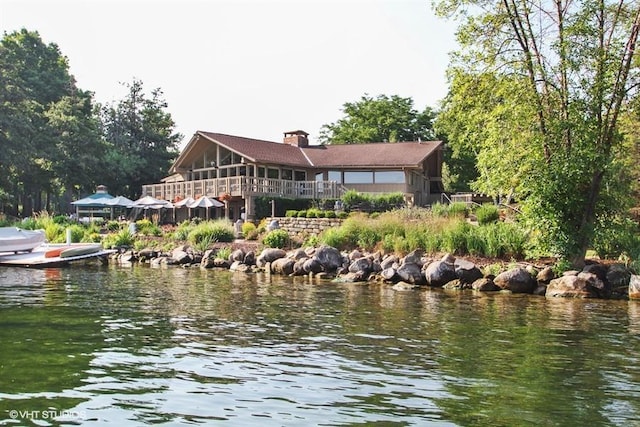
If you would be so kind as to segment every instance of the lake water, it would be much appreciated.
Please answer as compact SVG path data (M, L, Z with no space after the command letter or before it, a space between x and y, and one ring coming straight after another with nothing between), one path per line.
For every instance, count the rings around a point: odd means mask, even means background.
M456 292L428 289L398 293L383 285L336 284L303 278L284 278L195 269L165 269L77 266L64 269L37 270L0 268L0 424L7 425L280 425L589 426L640 426L640 301L565 300L497 293Z

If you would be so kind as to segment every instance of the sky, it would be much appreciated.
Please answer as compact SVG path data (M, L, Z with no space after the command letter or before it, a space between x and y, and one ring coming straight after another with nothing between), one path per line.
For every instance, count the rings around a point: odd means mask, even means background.
M67 60L79 88L93 92L96 101L104 104L118 101L128 93L123 83L141 80L147 93L156 88L162 89L177 131L184 135L181 147L199 130L277 141L282 140L283 132L300 129L308 131L312 143L317 140L321 127L343 117L343 103L358 101L362 96L395 95L412 98L416 109L437 108L447 90L445 74L450 52L456 48L453 23L434 16L429 0L0 0L0 31L4 34L25 28L39 33L45 43L56 43Z

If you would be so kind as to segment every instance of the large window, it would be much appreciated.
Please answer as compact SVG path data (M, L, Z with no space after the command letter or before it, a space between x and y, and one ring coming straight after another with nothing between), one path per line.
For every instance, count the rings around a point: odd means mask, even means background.
M274 179L279 179L279 170L274 168L268 168L267 173L267 178Z
M297 181L306 181L306 172L304 171L300 171L296 170L295 172L294 170L294 180Z
M405 182L405 175L403 171L375 171L375 183L388 183L401 184Z
M373 171L344 171L344 184L373 184Z
M331 181L337 181L338 183L342 183L342 175L341 171L328 171L328 180Z
M282 172L282 174L281 178L284 180L292 180L293 178L293 170L291 169L282 169L281 174Z

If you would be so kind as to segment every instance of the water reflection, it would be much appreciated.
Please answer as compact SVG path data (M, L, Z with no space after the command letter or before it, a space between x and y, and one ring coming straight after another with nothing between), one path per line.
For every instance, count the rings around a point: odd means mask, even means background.
M429 289L398 293L383 285L337 284L309 279L189 269L105 268L49 271L0 269L0 330L2 365L0 380L0 421L16 406L33 410L45 408L72 409L83 414L82 424L111 422L119 425L168 422L186 424L228 420L236 424L287 425L379 423L451 425L622 425L640 417L638 306L628 302L548 300L544 298L496 293L451 292Z

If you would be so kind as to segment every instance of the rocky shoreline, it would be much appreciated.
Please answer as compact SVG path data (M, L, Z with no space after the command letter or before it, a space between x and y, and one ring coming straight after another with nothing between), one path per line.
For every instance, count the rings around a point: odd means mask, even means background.
M300 276L305 275L332 280L336 282L379 282L387 284L397 291L407 291L426 286L447 289L463 290L467 289L484 292L497 291L538 295L549 297L590 298L640 299L640 275L635 275L624 264L589 262L582 271L573 270L557 275L551 266L538 267L531 264L517 263L496 274L489 273L468 259L447 254L436 258L425 255L422 251L416 250L402 257L392 254L366 253L356 250L346 253L329 246L313 247L288 251L271 248L264 249L258 254L250 248L236 247L228 258L219 258L219 248L200 253L187 245L182 245L167 253L147 249L136 252L132 250L123 250L113 255L113 261L120 263L147 263L152 266L175 265L186 267L218 268L247 273L262 271L273 274Z

